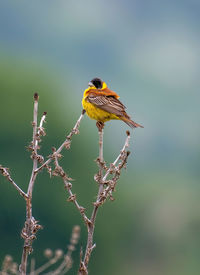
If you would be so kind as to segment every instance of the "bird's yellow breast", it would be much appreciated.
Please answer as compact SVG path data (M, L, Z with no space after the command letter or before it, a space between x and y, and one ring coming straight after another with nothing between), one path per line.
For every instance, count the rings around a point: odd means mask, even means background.
M120 119L117 116L111 113L107 112L103 110L102 110L91 103L89 102L83 97L82 104L82 105L85 110L87 114L90 118L98 121L105 122L112 119Z

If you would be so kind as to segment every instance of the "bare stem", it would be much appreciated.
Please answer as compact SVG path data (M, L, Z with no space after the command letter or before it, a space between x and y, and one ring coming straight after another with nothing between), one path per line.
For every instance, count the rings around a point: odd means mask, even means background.
M27 265L28 256L32 251L32 242L35 238L35 234L38 229L41 228L37 223L33 217L32 214L32 194L35 181L37 174L35 171L37 169L38 159L37 155L38 143L37 127L38 105L38 101L39 97L37 93L35 93L34 96L33 123L32 122L33 127L33 131L32 148L32 153L33 165L32 172L29 183L27 192L26 207L26 219L24 227L21 234L24 239L24 243L22 256L20 268L20 271L22 275L26 275ZM36 232L33 230L37 228Z
M89 224L88 225L88 237L85 255L84 260L84 264L87 268L89 262L90 256L92 252L92 251L95 247L95 245L93 243L93 238L95 226L96 217L97 215L98 205L95 205L90 219L91 223ZM99 129L99 168L99 188L97 198L98 201L103 189L103 184L102 180L103 174L103 135L103 128L101 129Z
M103 155L103 128L99 130L99 186L98 195L97 197L98 199L103 189L103 183L102 179L103 175L104 162ZM96 214L94 210L91 218L92 222L94 222Z
M43 156L38 155L39 143L41 141L40 137L46 134L45 133L43 126L44 121L45 123L46 112L42 115L39 126L37 126L38 108L39 95L35 92L34 99L33 122L33 138L29 148L32 152L33 167L27 191L26 193L14 182L9 173L8 169L0 165L0 171L8 180L25 200L26 202L26 220L21 235L24 239L24 243L20 267L19 267L21 275L27 275L27 264L28 256L32 251L32 243L35 238L37 232L41 227L34 218L32 214L32 200L33 190L36 178L39 172L45 167L51 174L62 177L65 187L69 194L68 201L73 202L80 213L87 227L88 233L86 249L82 260L83 253L81 251L81 258L79 271L79 275L88 275L88 266L92 251L97 246L93 242L93 238L97 213L99 208L108 198L113 199L112 194L119 178L120 177L121 169L125 167L128 157L130 152L126 151L129 145L130 134L127 130L127 137L124 146L113 163L111 163L109 168L106 167L103 157L103 133L104 123L99 121L96 123L99 133L99 156L97 160L99 167L98 173L95 178L99 185L97 196L90 219L89 220L85 213L85 208L79 205L75 194L73 194L71 180L60 165L58 160L62 157L61 152L64 148L69 149L72 141L72 136L79 133L79 127L84 115L85 111L84 109L73 128L64 141L57 150L53 147L53 152L45 162ZM60 265L52 274L54 275L63 274L71 268L72 261L71 258L71 254L74 248L72 241L71 252L70 248L65 260ZM55 262L58 258L52 259L37 270L35 270L35 263L32 262L31 274L37 274L48 267ZM52 172L51 167L49 163L53 160L56 169ZM39 167L37 163L41 163Z
M10 172L9 174L8 168L6 168L0 165L0 170L3 176L4 176L8 179L9 183L10 181L11 183L19 193L20 195L24 197L24 199L27 199L27 196L24 192L14 181L11 177Z
M38 143L36 133L37 135L37 123L38 105L38 98L34 97L35 99L34 104L33 121L33 155L33 167L31 177L30 179L28 188L27 193L30 199L31 197L32 199L33 185L34 187L35 177L36 175L35 170L37 169L37 165L38 161L36 155L37 157L37 149ZM31 217L31 213L29 213L30 215Z
M75 193L74 195L71 189L72 187L72 185L69 180L71 180L70 179L64 171L62 167L59 165L58 158L59 154L56 153L57 151L53 153L55 166L55 170L53 171L53 175L56 176L58 176L59 175L63 180L65 187L67 190L69 194L68 202L73 202L83 218L86 224L90 223L90 221L86 215L85 212L85 208L79 205L79 204L76 198L76 197Z
M56 154L59 154L63 149L64 148L70 149L68 148L70 148L71 140L72 136L79 133L78 129L85 113L85 110L83 110L80 116L72 130L69 134L65 140L58 149L57 148ZM48 166L48 164L52 161L53 157L54 156L50 156L42 165L35 170L36 173L43 169L43 168Z
M96 246L96 244L93 244L93 238L94 232L97 213L100 205L104 203L109 196L112 197L112 193L118 180L120 176L120 170L125 166L128 156L131 153L126 151L129 145L130 136L130 132L127 130L127 137L124 145L120 153L117 157L114 162L110 164L110 168L108 168L104 176L103 175L104 166L103 153L103 129L99 128L99 172L97 176L97 181L99 184L99 188L97 197L90 220L92 222L87 225L88 233L87 243L86 248L85 255L83 260L81 259L79 271L79 275L88 275L88 266L92 251ZM114 176L111 180L107 182L107 177L114 172ZM104 190L104 184L107 184L107 186ZM115 165L121 160L117 167Z
M21 196L23 196L26 202L26 220L24 226L22 230L21 235L24 240L23 252L22 253L21 264L19 268L21 275L26 275L27 271L27 264L28 256L32 251L32 243L36 236L37 231L42 228L34 218L32 214L32 198L33 190L36 178L38 174L43 168L51 169L48 165L54 158L55 160L55 155L60 153L64 148L68 149L70 148L72 136L79 133L78 129L80 125L82 119L85 113L85 110L83 110L80 116L75 125L65 140L54 154L52 154L44 163L44 156L38 155L39 143L41 141L40 137L45 135L43 124L45 121L46 116L46 112L44 112L39 123L39 127L37 126L38 108L38 103L39 97L37 93L35 93L34 96L33 121L32 123L33 129L33 136L31 144L28 148L32 151L31 157L33 160L33 166L28 188L26 193L17 185L11 177L8 169L0 165L0 171L8 180L15 188ZM85 222L90 222L84 212L85 209L79 205L76 199L72 199L76 196L72 192L70 187L70 183L67 178L63 180L70 195L69 200L73 201L77 208L80 212ZM38 163L43 163L39 168L38 167Z
M125 141L124 145L120 153L115 160L110 166L110 167L106 172L102 180L103 182L104 184L106 180L109 174L110 174L117 163L123 155L124 154L126 149L129 147L130 135L129 131L127 131L127 137Z

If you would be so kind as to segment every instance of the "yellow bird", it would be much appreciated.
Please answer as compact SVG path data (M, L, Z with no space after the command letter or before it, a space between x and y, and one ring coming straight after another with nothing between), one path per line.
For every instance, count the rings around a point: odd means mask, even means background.
M89 117L97 121L97 127L102 129L104 126L104 122L111 120L122 120L132 128L136 128L139 127L143 128L143 126L133 121L127 114L125 110L126 108L119 100L118 94L111 90L107 87L106 83L99 78L93 78L88 84L88 88L84 92L82 103L83 108L86 112Z

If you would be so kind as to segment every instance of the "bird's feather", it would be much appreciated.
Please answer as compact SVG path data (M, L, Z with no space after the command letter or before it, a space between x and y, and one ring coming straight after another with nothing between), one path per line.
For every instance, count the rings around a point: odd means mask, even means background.
M91 93L91 94L88 95L86 99L87 101L93 104L97 107L103 110L116 115L120 117L123 116L129 118L125 111L126 107L116 98L113 96L108 96Z

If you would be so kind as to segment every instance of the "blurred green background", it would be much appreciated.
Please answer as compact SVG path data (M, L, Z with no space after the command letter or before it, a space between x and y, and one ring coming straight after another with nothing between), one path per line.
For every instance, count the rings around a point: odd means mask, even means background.
M115 194L116 201L107 203L99 210L94 239L98 247L93 252L89 269L91 274L140 275L199 275L200 265L200 189L199 182L200 138L199 109L200 95L199 91L200 59L199 17L200 5L199 0L170 0L166 1L154 0L122 0L100 1L92 0L78 1L68 0L19 1L1 0L0 8L0 164L10 168L12 176L22 189L26 191L32 167L32 162L25 148L32 139L32 122L33 93L37 91L40 95L39 114L48 111L46 127L48 135L43 138L41 151L45 157L49 155L52 146L58 147L81 113L81 96L89 80L97 76L106 81L110 88L119 93L122 101L127 107L127 111L135 121L146 127L133 132L130 148L131 152L127 170L123 172ZM44 262L43 252L45 248L57 248L66 249L73 225L78 224L82 227L80 242L73 256L75 262L70 274L75 274L78 267L80 246L85 247L86 232L79 214L73 205L66 202L67 194L60 179L50 179L45 171L38 176L33 195L33 215L44 226L33 245L34 251L32 255L36 258L38 266ZM98 133L94 122L85 117L80 128L80 135L74 137L70 151L65 151L62 165L73 179L73 190L81 204L90 212L98 187L92 178L97 169L94 159L98 156ZM1 263L6 254L11 254L19 263L23 244L20 234L25 218L25 204L14 188L0 175L0 259ZM111 162L115 158L124 142L126 125L118 121L106 123L104 138L104 154L106 162Z

